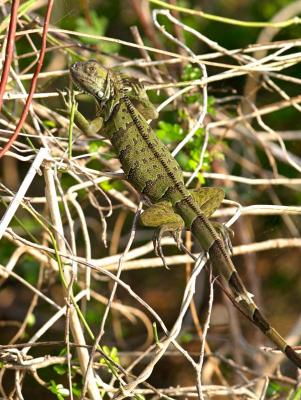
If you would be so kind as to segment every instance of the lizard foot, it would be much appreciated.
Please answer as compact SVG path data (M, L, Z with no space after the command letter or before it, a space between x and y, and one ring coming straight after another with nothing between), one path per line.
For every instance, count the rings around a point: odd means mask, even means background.
M75 95L73 91L72 91L68 88L66 88L66 93L58 89L57 90L58 93L64 104L64 108L62 109L58 109L58 111L59 111L66 115L70 115L72 105L75 101Z
M176 243L178 248L181 249L182 245L181 235L182 229L182 227L179 227L177 223L176 227L174 224L168 224L158 227L154 234L153 239L154 248L155 254L161 258L164 266L165 268L169 269L169 268L166 263L161 244L161 241L164 234L167 233L175 238Z

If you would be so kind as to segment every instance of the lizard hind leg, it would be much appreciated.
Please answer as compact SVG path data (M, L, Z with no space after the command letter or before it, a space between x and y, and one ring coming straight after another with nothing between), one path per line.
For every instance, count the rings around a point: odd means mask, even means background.
M141 214L140 219L141 222L144 226L157 228L154 234L153 240L155 253L161 258L165 267L167 267L162 249L161 242L162 237L167 233L175 237L178 246L180 249L181 241L181 233L185 226L184 222L181 216L174 212L173 208L170 202L166 201L160 201L150 207ZM211 187L213 188L203 187L201 189L189 191L199 206L206 217L210 217L219 206L224 198L224 192L221 188ZM226 229L222 224L214 224L218 226L217 230L219 234L227 244L229 241Z
M224 198L224 193L223 189L216 187L202 187L197 190L190 190L191 194L207 218L208 218L218 209ZM232 255L232 246L231 239L233 238L234 234L232 230L223 224L218 222L211 222L211 223L223 241L226 247Z
M202 187L196 190L189 190L192 196L199 206L204 214L208 218L218 209L224 198L225 193L223 189L216 187Z
M140 221L144 226L153 227L157 228L154 234L153 238L154 248L156 255L160 257L165 267L168 268L168 267L165 261L163 252L161 244L161 240L164 234L168 233L174 236L176 240L178 247L180 247L181 241L181 233L184 227L184 221L179 215L175 213L170 202L165 201L161 201L153 205L143 212L140 217Z

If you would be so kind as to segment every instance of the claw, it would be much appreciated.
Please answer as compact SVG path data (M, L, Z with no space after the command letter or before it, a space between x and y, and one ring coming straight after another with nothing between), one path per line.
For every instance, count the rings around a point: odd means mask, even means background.
M145 226L153 227L157 228L154 234L153 239L155 254L161 258L165 267L168 268L167 264L166 264L161 244L161 239L165 233L173 236L180 251L182 248L181 233L185 226L183 219L179 215L175 213L170 202L164 200L152 205L141 214L140 219L141 223Z
M173 232L173 236L176 242L178 249L181 250L182 248L182 244L183 244L181 235L182 233L182 229L178 229Z
M57 89L58 94L59 92L60 97L62 100L66 109L65 112L70 112L73 102L74 104L75 99L75 95L73 91L72 91L68 88L65 89L66 93L66 94L62 91L59 89Z
M165 268L168 269L169 269L168 265L166 263L163 251L161 244L161 240L163 236L164 230L162 227L156 230L153 237L153 242L155 254L159 257L160 257L162 261Z

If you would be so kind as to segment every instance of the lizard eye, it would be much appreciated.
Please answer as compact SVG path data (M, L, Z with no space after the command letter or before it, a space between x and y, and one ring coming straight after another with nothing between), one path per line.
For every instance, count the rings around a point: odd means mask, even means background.
M103 98L104 94L105 93L101 90L98 90L96 94L98 96L96 97Z
M90 65L91 66L87 66L87 73L92 74L95 72L96 68L95 67Z

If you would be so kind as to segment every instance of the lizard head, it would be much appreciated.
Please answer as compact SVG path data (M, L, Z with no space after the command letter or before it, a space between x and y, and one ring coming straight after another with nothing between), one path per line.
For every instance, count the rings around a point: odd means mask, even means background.
M97 101L104 116L105 122L109 119L116 106L119 102L124 92L121 78L119 78L119 75L111 70L104 67L95 60L91 60L84 62L75 62L70 68L70 72L73 82L80 90L93 96Z
M90 60L85 62L77 62L71 65L70 70L71 76L73 81L78 88L86 93L90 94L98 100L102 102L109 100L113 93L112 92L113 88L111 85L111 80L109 74L109 70L104 67L94 60Z

